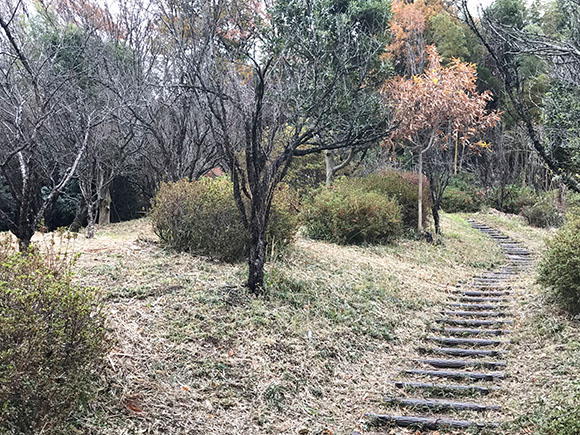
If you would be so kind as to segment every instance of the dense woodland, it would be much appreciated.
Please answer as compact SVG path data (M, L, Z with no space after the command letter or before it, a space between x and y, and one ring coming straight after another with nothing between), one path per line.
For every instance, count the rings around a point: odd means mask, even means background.
M76 355L79 368L106 352L103 312L83 323L96 306L93 291L73 283L69 261L48 261L31 245L36 232L82 233L90 240L108 224L147 217L162 247L225 264L247 264L242 275L252 297L268 296L267 264L288 252L298 235L339 245L390 246L396 239L423 243L427 250L446 244L442 213L470 213L488 209L521 217L532 226L548 228L563 226L540 270L542 284L558 291L568 310L579 311L580 284L575 260L564 264L562 258L580 258L577 245L580 196L580 3L576 0L496 0L485 8L463 0L255 0L119 0L105 3L97 0L3 1L0 5L0 232L10 232L24 256L12 253L12 239L0 244L1 290L12 315L0 340L13 340L23 318L40 322L74 312L73 331L84 331ZM30 285L38 281L49 290L42 314L25 302L35 298ZM29 418L15 398L1 402L17 426ZM39 428L51 419L42 399L38 402ZM11 285L23 292L17 304L11 298ZM60 304L63 287L77 295ZM80 376L70 391L89 381Z

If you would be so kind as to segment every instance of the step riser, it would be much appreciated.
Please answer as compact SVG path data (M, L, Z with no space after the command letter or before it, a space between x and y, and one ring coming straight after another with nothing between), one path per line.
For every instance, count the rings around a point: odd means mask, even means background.
M407 382L394 382L394 385L398 388L409 389L432 390L436 392L459 394L463 394L476 393L486 395L498 389L495 387L484 387L473 385L436 384L432 383Z
M402 427L417 426L432 430L446 427L468 429L473 427L477 429L492 428L498 427L499 423L480 423L462 420L456 420L443 418L425 417L401 416L393 416L385 414L368 414L367 417L371 419L375 425L381 425L394 424Z
M456 379L468 379L486 381L491 381L504 378L504 374L500 372L490 372L486 373L482 372L465 372L437 370L416 370L412 369L403 371L407 374L411 374L434 377L438 377Z
M500 409L500 407L495 405L484 405L475 403L459 402L455 402L442 400L416 399L413 398L409 399L397 399L389 397L385 397L385 402L395 404L399 406L418 408L424 408L434 410L441 410L474 411L478 412L489 411L496 411Z

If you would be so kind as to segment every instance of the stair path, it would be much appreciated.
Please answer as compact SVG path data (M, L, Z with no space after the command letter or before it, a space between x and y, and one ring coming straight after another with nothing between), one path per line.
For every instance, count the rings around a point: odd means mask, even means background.
M391 414L371 413L367 415L372 425L381 425L433 429L450 428L467 430L498 427L498 422L480 421L480 416L500 411L500 407L493 403L482 402L481 398L498 390L497 384L506 376L502 371L508 363L506 346L509 342L510 327L513 321L508 305L511 298L510 283L533 262L530 253L522 244L499 231L488 226L468 219L470 225L486 234L497 242L504 252L507 262L503 266L475 277L455 290L447 307L440 312L440 316L431 330L433 334L424 338L425 342L417 348L419 356L411 361L414 365L400 373L402 379L394 381L394 385L405 395L400 397L389 396L384 398L385 402L396 411Z

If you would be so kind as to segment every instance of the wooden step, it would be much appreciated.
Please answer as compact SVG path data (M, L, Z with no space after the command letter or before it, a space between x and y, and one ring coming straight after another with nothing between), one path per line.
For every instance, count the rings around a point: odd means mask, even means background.
M500 310L505 309L508 307L505 305L483 304L473 304L457 303L453 303L449 306L459 308L463 310Z
M496 336L509 334L510 332L509 330L499 329L490 329L468 328L455 328L443 327L445 328L437 329L437 331L448 334L465 335L487 335Z
M403 373L426 376L440 377L458 379L468 379L490 381L497 379L502 379L506 376L501 372L485 372L463 371L439 370L406 369Z
M505 317L510 314L503 311L487 311L465 310L458 310L456 311L442 311L441 314L447 316L479 318L492 317Z
M509 343L508 341L495 340L489 339L466 338L446 337L441 337L431 336L426 338L427 340L434 341L444 344L449 345L459 345L482 346L497 346Z
M488 326L504 324L510 324L514 322L512 320L498 319L463 319L445 318L436 319L436 322L443 323L451 325L472 326Z
M425 354L441 354L455 356L471 356L475 357L480 356L494 357L504 355L508 352L504 350L474 349L460 348L448 348L436 347L434 348L419 348L419 352L420 351Z
M507 313L499 311L442 311L441 314L446 316L467 317L506 317Z
M399 416L383 414L367 414L367 417L376 425L381 425L392 424L403 427L421 427L427 429L435 429L448 427L453 428L460 428L467 429L472 428L477 429L481 429L498 427L499 423L475 422L464 420L457 420L445 418L435 417L407 416Z
M491 297L479 297L467 296L463 296L459 298L460 301L469 302L507 302L507 298Z
M471 411L496 411L500 409L500 407L496 405L488 405L470 402L459 402L442 399L432 399L410 398L401 398L385 397L385 402L395 404L400 406L418 408L425 408L435 410L448 410L448 409L460 411L466 410Z
M476 296L480 297L501 296L509 295L512 293L508 291L489 291L463 290L465 291L460 291L459 293L465 296Z
M436 395L438 392L445 393L464 394L477 393L486 395L499 389L493 386L485 387L477 385L440 384L417 382L396 381L394 384L397 388L414 389L423 389L432 390L431 393Z
M447 359L415 359L412 361L419 363L439 368L455 368L478 367L492 368L503 367L507 366L505 361L485 361L481 360Z

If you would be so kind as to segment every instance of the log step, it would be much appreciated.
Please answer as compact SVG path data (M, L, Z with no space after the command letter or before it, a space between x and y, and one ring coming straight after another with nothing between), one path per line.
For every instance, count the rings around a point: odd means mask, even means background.
M494 357L506 354L507 352L504 350L496 350L478 349L456 348L443 348L437 347L435 348L420 348L419 350L423 353L433 353L449 355L454 356L474 356L483 356Z
M488 428L494 428L499 426L499 423L475 422L464 420L457 420L445 418L412 416L399 416L383 414L366 414L376 425L394 424L398 426L405 427L415 426L427 429L435 429L448 427L455 428L464 428L462 429L477 428L481 429Z
M455 303L451 303L453 304L448 304L452 307L461 308L459 309L466 310L500 310L505 309L508 307L505 305L481 304L473 304Z
M463 410L476 411L496 411L500 409L500 407L496 405L490 405L468 402L459 402L441 399L431 399L409 398L399 398L385 397L385 402L407 407L420 408L425 408L435 410L445 410L449 409L461 411Z
M441 384L429 383L415 382L397 381L393 383L397 388L418 389L423 389L432 390L431 392L435 394L438 392L442 392L467 394L471 393L488 394L494 391L498 390L498 388L493 386L487 387L476 385Z
M459 293L465 296L476 296L480 297L491 296L502 296L509 295L512 293L508 291L482 291L468 290L464 290L466 291L462 291Z
M455 368L478 367L493 368L502 367L506 367L506 361L492 361L470 360L463 360L435 359L414 359L415 362L424 364L439 368Z
M497 379L503 379L505 375L501 372L485 372L463 371L436 370L407 369L403 371L407 374L410 374L426 376L440 377L458 379L468 379L490 381Z
M449 334L466 335L490 335L495 336L508 334L512 331L500 329L489 329L467 328L453 328L445 327L437 331L441 331L440 332Z
M436 337L432 336L425 339L433 341L448 345L460 345L483 346L496 346L509 343L508 341L493 340L489 339L466 338L444 337Z
M444 323L452 325L471 326L489 326L503 324L510 324L514 322L512 320L496 319L491 320L487 319L461 319L445 318L435 320L440 323Z
M469 302L504 302L508 301L504 298L492 297L479 297L467 296L463 296L459 298L460 301Z
M505 312L499 311L442 311L441 314L446 316L467 317L504 317L508 315Z

